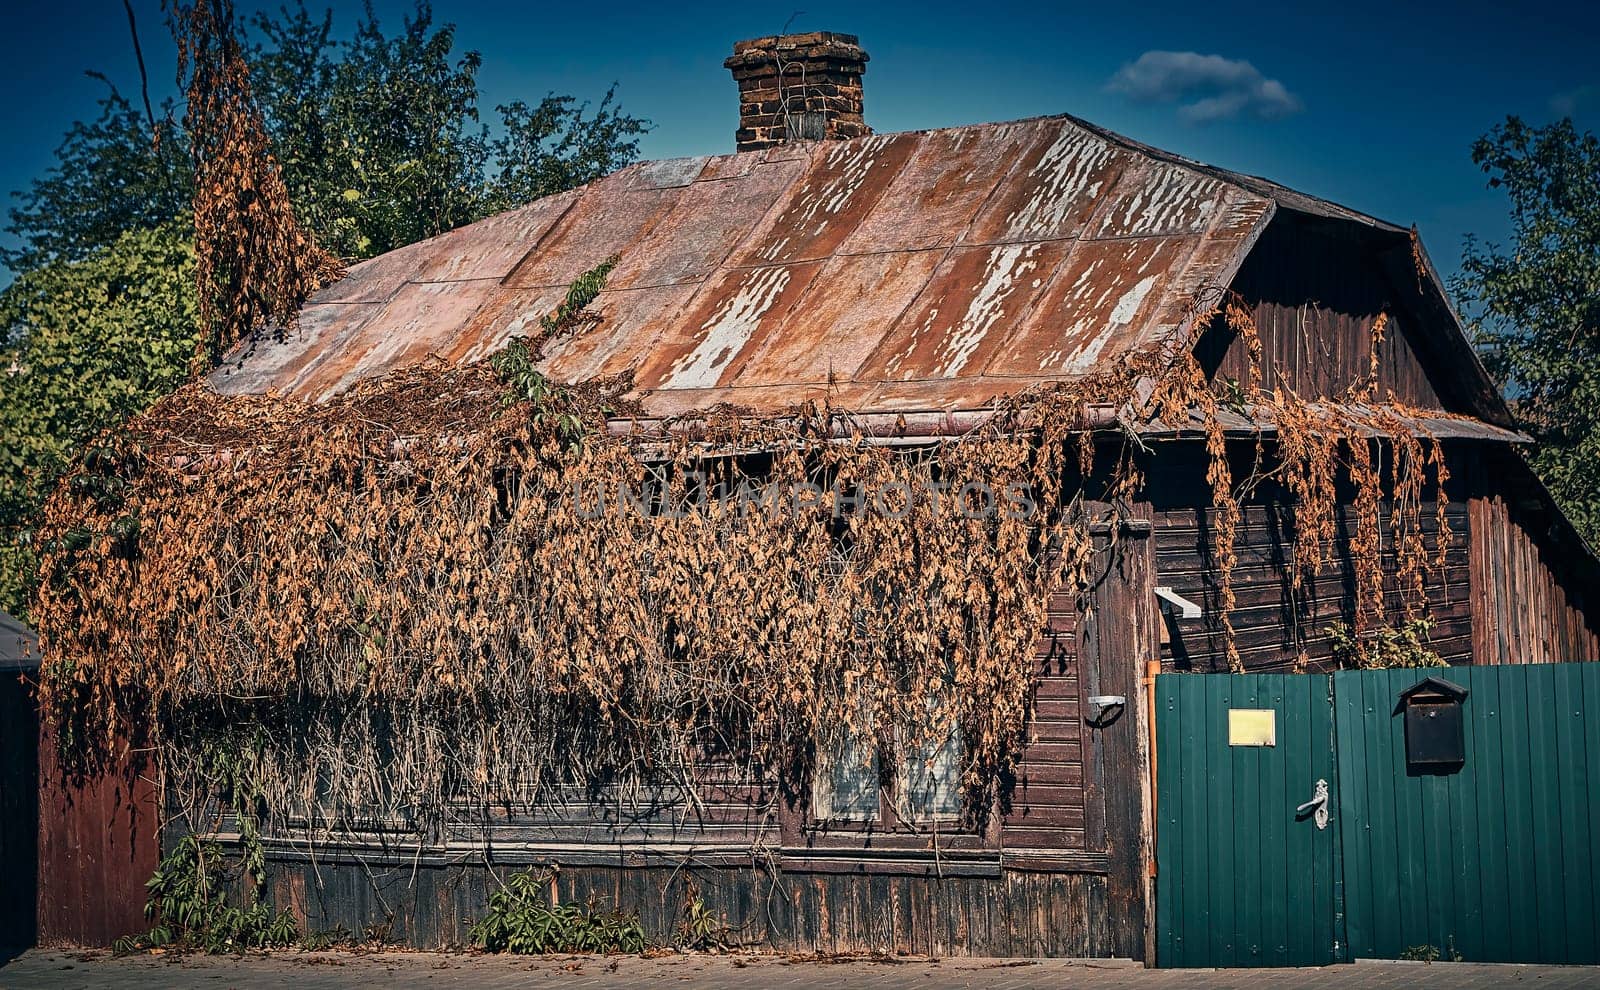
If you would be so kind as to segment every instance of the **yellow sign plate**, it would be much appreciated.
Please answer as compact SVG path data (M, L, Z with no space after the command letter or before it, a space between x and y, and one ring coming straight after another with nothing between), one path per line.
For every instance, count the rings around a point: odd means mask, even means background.
M1228 715L1229 746L1275 746L1275 711L1271 709L1229 709Z

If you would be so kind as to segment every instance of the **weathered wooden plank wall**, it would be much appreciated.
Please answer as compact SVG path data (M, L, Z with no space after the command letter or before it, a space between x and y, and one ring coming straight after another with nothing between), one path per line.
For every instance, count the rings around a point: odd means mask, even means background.
M635 910L653 937L671 940L692 885L744 941L797 951L1004 955L1144 956L1147 859L1142 747L1148 737L1138 678L1158 647L1156 610L1149 590L1153 552L1148 521L1119 532L1114 554L1101 534L1097 582L1081 614L1076 588L1057 594L1036 649L1036 716L1027 745L995 817L986 827L920 832L895 822L819 824L806 808L774 808L775 779L754 786L737 772L719 787L728 796L703 817L664 807L620 823L617 810L571 805L564 814L498 824L486 835L464 835L454 844L404 851L374 841L323 845L314 855L287 835L268 844L272 897L311 930L376 928L395 941L423 947L463 944L471 921L482 914L493 879L521 866L560 866L552 896ZM1130 703L1121 717L1096 728L1085 724L1087 695L1122 694Z
M991 875L932 877L876 873L850 874L786 871L769 863L753 862L743 867L716 868L693 864L644 867L566 866L557 873L550 893L561 902L595 903L638 913L645 929L656 941L673 942L689 899L697 894L740 943L800 952L1089 957L1118 954L1105 875L994 870ZM517 865L413 863L400 857L359 862L346 854L320 852L316 861L274 855L269 862L269 896L278 907L293 912L304 931L370 932L414 947L437 948L470 944L469 926L482 915L489 894Z
M1242 659L1248 671L1293 669L1303 649L1311 671L1334 667L1329 625L1352 622L1354 609L1355 575L1349 544L1357 520L1350 504L1341 505L1336 544L1320 574L1295 590L1292 579L1296 548L1291 502L1280 492L1267 491L1244 507L1235 545L1237 558L1232 580L1237 603L1231 617ZM1210 505L1209 493L1193 484L1204 477L1204 464L1195 451L1170 450L1164 445L1157 453L1162 494L1153 511L1156 551L1155 584L1167 586L1205 608L1200 620L1166 619L1166 668L1202 672L1227 670L1216 556L1216 511ZM1465 497L1447 500L1445 515L1452 534L1443 568L1425 576L1432 647L1449 663L1471 663L1474 650L1469 548L1473 536ZM1403 615L1398 559L1390 523L1391 502L1382 505L1383 533L1381 549L1387 615ZM1422 530L1430 558L1438 548L1436 504L1429 499L1421 509Z
M1472 493L1470 500L1472 609L1474 613L1473 652L1479 663L1527 663L1600 660L1600 620L1590 599L1600 575L1571 527L1557 515L1525 463L1514 452L1486 450L1470 466Z
M1377 344L1379 392L1420 408L1443 408L1447 406L1414 345L1419 334L1426 333L1425 317L1396 303L1401 298L1371 251L1346 227L1280 216L1266 229L1232 285L1251 307L1262 347L1262 382L1265 389L1287 388L1304 397L1336 397L1371 374L1372 325L1380 313L1389 312L1383 339ZM1201 340L1196 356L1220 379L1248 380L1247 354L1220 320Z

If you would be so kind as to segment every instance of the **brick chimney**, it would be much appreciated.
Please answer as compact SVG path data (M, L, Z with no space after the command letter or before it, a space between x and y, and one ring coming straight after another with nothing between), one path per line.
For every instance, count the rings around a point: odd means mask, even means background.
M868 59L856 36L829 32L772 36L737 42L732 56L725 61L740 89L740 122L736 136L738 152L769 148L793 140L850 139L872 133L864 121L862 79Z

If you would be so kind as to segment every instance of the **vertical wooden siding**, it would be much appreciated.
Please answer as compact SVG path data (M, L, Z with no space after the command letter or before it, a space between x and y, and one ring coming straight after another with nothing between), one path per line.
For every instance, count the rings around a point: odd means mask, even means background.
M1271 223L1234 280L1233 287L1251 307L1262 347L1263 386L1267 389L1288 388L1305 397L1337 396L1369 375L1373 323L1380 313L1389 313L1384 338L1378 345L1378 372L1381 394L1390 394L1413 406L1436 409L1446 405L1412 342L1416 335L1426 332L1420 317L1396 305L1397 295L1372 251L1354 234L1312 222L1281 217ZM1203 339L1196 355L1219 377L1247 381L1248 373L1245 349L1219 321Z
M792 873L763 866L718 869L685 864L655 867L584 866L561 869L551 895L565 902L593 902L637 912L647 933L663 942L674 940L692 889L742 944L770 946L785 951L832 953L1100 957L1119 954L1111 940L1106 878L1099 875L1018 873L980 877L929 877ZM469 944L468 928L482 915L489 894L514 867L410 860L403 856L359 862L333 851L312 862L278 857L269 861L269 895L278 908L291 911L304 931L377 930L395 942L419 948L445 948Z
M1528 663L1600 660L1600 617L1590 613L1591 588L1600 577L1590 556L1565 521L1548 505L1526 465L1513 454L1487 454L1473 465L1473 495L1470 500L1472 604L1475 617L1473 651L1479 663Z

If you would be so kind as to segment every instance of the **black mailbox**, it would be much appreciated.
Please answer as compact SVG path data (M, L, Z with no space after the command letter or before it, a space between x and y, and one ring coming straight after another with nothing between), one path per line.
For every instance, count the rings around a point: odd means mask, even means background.
M1468 695L1468 690L1443 678L1429 677L1401 693L1399 703L1404 712L1407 768L1426 773L1448 772L1460 768L1465 762L1464 718L1463 703Z

